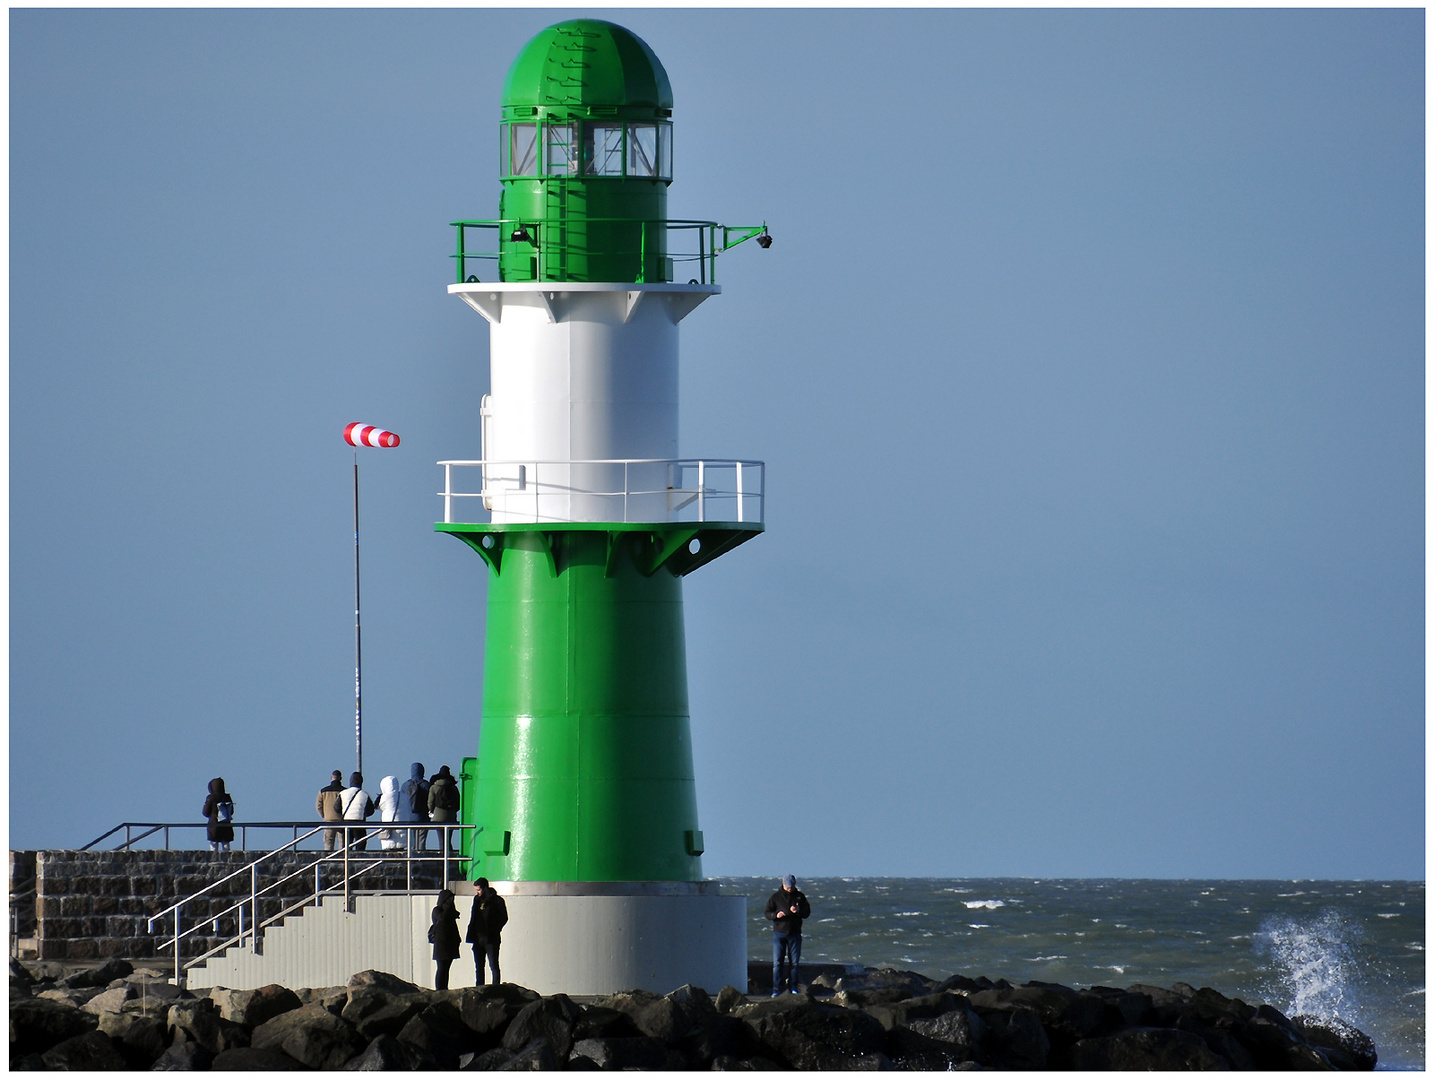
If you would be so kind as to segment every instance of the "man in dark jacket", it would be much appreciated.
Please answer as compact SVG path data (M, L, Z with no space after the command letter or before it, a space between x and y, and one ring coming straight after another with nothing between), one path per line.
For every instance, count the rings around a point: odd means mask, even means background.
M485 985L484 959L486 955L495 985L501 982L499 963L499 954L501 930L508 920L508 916L505 901L489 884L488 879L480 877L475 883L475 898L466 934L466 940L473 945L476 973L476 986Z
M323 821L342 821L343 817L339 804L339 797L344 788L341 771L336 769L331 773L331 782L320 790L316 799L316 812ZM333 851L340 832L337 828L331 829L325 828L323 835L323 846L325 851Z
M771 895L766 905L765 917L774 923L773 946L773 997L778 996L783 986L782 970L789 960L790 991L793 995L798 993L798 967L800 960L802 939L801 934L802 920L811 917L810 905L804 894L797 890L795 877L789 874L782 878L782 887Z

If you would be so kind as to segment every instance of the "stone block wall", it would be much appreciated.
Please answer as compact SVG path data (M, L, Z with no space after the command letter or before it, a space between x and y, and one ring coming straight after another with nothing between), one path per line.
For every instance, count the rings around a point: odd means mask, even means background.
M57 850L36 852L36 940L40 960L86 960L113 957L172 960L171 950L159 948L173 933L172 917L165 917L150 934L147 921L156 913L233 872L249 867L263 852L151 851L107 852ZM237 916L219 914L251 893L250 875L245 873L184 906L182 929L201 923L203 928L183 940L182 953L188 958L205 952L237 934ZM268 918L314 894L315 880L312 865L320 852L286 852L269 857L258 869L258 888L295 874L259 901L261 917ZM363 860L378 863L354 882L354 889L403 892L407 882L404 862L389 860L379 863L369 855L350 857L351 868ZM441 887L442 863L433 859L413 864L414 890L432 891ZM342 862L324 863L321 878L326 886L342 879ZM450 873L456 873L456 862L449 861ZM252 919L246 905L245 923Z

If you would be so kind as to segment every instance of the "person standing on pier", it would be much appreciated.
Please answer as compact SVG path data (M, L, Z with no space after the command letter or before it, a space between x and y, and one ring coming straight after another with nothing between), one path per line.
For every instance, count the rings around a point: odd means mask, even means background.
M495 985L501 982L499 959L501 930L508 920L508 914L504 900L491 886L487 878L481 877L475 880L475 898L465 938L473 947L476 970L476 986L485 985L485 956L492 973L492 980Z
M432 923L429 933L429 940L433 946L433 957L436 963L435 990L447 990L451 964L460 954L461 943L457 924L459 915L456 906L454 894L451 890L445 889L440 892L438 901L432 913Z
M375 802L363 788L363 775L355 770L350 777L350 786L340 793L339 802L343 819L348 822L362 822L375 813ZM345 843L353 851L365 851L367 844L367 830L350 828L345 830Z
M211 851L230 851L235 832L232 825L234 808L232 799L225 789L225 781L221 778L214 778L209 783L209 793L203 805L202 813L208 820L207 834Z
M316 799L316 812L321 819L327 822L339 822L343 820L339 799L344 789L341 770L332 771L330 783L320 790ZM323 847L325 851L333 851L340 833L338 828L325 828L323 835Z
M765 917L774 923L773 946L773 997L780 995L783 985L782 969L789 964L789 987L792 994L798 994L798 972L802 943L802 920L811 917L809 901L796 887L796 878L789 874L782 877L782 885L766 902Z

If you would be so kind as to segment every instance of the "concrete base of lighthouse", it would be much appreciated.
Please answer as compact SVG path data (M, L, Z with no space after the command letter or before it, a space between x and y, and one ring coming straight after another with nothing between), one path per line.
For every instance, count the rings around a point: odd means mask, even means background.
M714 994L728 984L745 992L747 983L746 897L718 894L715 883L632 882L607 883L493 882L493 887L506 898L510 919L504 931L500 958L503 979L546 994L601 995L640 988L664 994L688 982ZM458 896L460 911L466 911L472 898ZM468 985L454 978L451 986Z

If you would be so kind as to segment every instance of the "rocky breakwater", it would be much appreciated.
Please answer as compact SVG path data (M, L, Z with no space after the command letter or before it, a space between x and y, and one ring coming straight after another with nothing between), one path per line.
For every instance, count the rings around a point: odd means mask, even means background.
M641 990L578 1002L562 994L546 997L512 984L440 992L424 990L382 972L362 972L341 987L294 990L275 985L248 991L216 989L192 993L166 983L161 973L114 961L89 970L11 961L11 1069L295 1070L312 1069L615 1070L936 1069L1371 1069L1376 1050L1367 1036L1338 1022L1286 1017L1267 1005L1251 1006L1208 989L1147 987L1074 989L1040 982L1019 986L957 976L938 982L908 971L824 969L800 995L750 997L729 985L714 996L689 985L663 996Z

